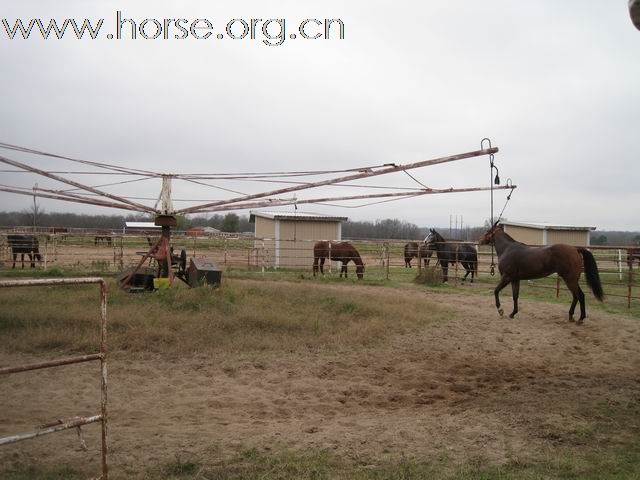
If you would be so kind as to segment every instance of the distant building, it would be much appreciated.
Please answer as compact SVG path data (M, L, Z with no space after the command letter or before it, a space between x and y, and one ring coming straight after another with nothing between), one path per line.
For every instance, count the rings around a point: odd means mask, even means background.
M525 222L502 221L500 222L504 227L504 231L516 240L529 245L539 245L541 246L562 243L577 246L590 246L590 232L596 229L596 227L586 226L578 226L564 225L552 223L540 222L533 223Z
M211 236L216 234L221 233L220 230L210 227L194 227L185 231L185 235L191 237L200 237Z
M284 212L250 211L250 222L255 224L254 234L256 248L261 248L263 244L268 253L265 260L266 266L281 267L311 267L313 260L313 247L316 240L342 240L342 222L347 220L347 217L325 215L307 212Z
M132 234L144 234L155 235L161 233L163 227L159 226L156 226L154 222L125 222L125 226L122 233L127 234L127 233Z

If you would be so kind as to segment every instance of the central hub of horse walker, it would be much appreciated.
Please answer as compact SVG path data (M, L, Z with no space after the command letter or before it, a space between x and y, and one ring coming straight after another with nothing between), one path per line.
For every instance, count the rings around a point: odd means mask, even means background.
M177 226L177 220L175 215L167 214L156 215L154 225L162 227L161 235L158 240L150 244L149 251L144 254L138 264L133 268L126 271L119 279L120 287L126 291L133 293L170 288L173 284L176 277L191 287L206 286L220 286L222 273L213 262L194 258L190 260L189 269L187 269L187 254L185 249L181 249L179 254L174 254L174 249L171 245L171 228ZM157 270L143 266L147 259L154 259L157 264Z

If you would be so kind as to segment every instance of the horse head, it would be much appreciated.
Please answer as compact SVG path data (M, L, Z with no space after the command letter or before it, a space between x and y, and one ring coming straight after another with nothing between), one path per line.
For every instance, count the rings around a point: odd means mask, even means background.
M493 226L486 232L482 235L478 241L479 245L485 245L493 243L495 234L499 231L502 231L503 227L498 223L500 222L495 222Z
M431 228L429 234L425 239L423 243L424 243L428 245L445 242L445 240L435 229Z
M356 266L356 273L359 280L363 279L365 267L364 263Z

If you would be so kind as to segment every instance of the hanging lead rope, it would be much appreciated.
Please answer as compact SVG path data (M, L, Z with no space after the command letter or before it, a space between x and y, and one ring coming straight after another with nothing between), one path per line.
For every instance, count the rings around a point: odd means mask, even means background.
M511 189L506 199L503 207L498 218L492 226L492 228L499 223L506 208L508 203L510 200L512 195L515 188L512 184L512 180L508 177L506 184ZM492 259L490 271L491 275L495 275L494 251L494 244L492 241L491 245L492 249Z

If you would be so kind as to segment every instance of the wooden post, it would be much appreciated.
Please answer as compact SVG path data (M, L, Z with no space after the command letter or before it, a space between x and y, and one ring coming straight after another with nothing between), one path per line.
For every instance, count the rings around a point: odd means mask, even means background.
M558 274L556 274L556 298L559 298L560 288L560 278Z
M386 280L389 280L389 270L390 256L390 252L389 245L387 244L384 245L386 256Z
M455 261L454 272L455 278L454 285L457 286L458 284L458 247L456 244L455 249ZM457 223L457 218L456 221Z
M628 283L628 293L627 298L628 308L630 309L631 307L632 291L633 275L632 268L632 262L633 264L632 260L629 264Z
M226 266L227 262L227 254L228 242L226 237L224 240L224 263Z
M47 270L48 254L48 237L46 237L45 240L45 245L44 264L44 269Z
M120 237L120 268L121 270L124 268L123 261L123 243L124 237Z
M262 242L262 273L264 277L265 269L265 244L263 239Z
M422 264L421 250L422 244L419 243L418 246L418 257L417 255L418 263L418 271L419 275L421 274Z
M332 272L332 268L331 251L331 243L329 240L328 245L328 250L329 270L329 274L333 273Z
M195 259L196 255L196 247L197 235L197 231L196 234L193 238L193 256Z
M618 249L618 267L619 277L619 281L622 281L622 250L620 249Z

